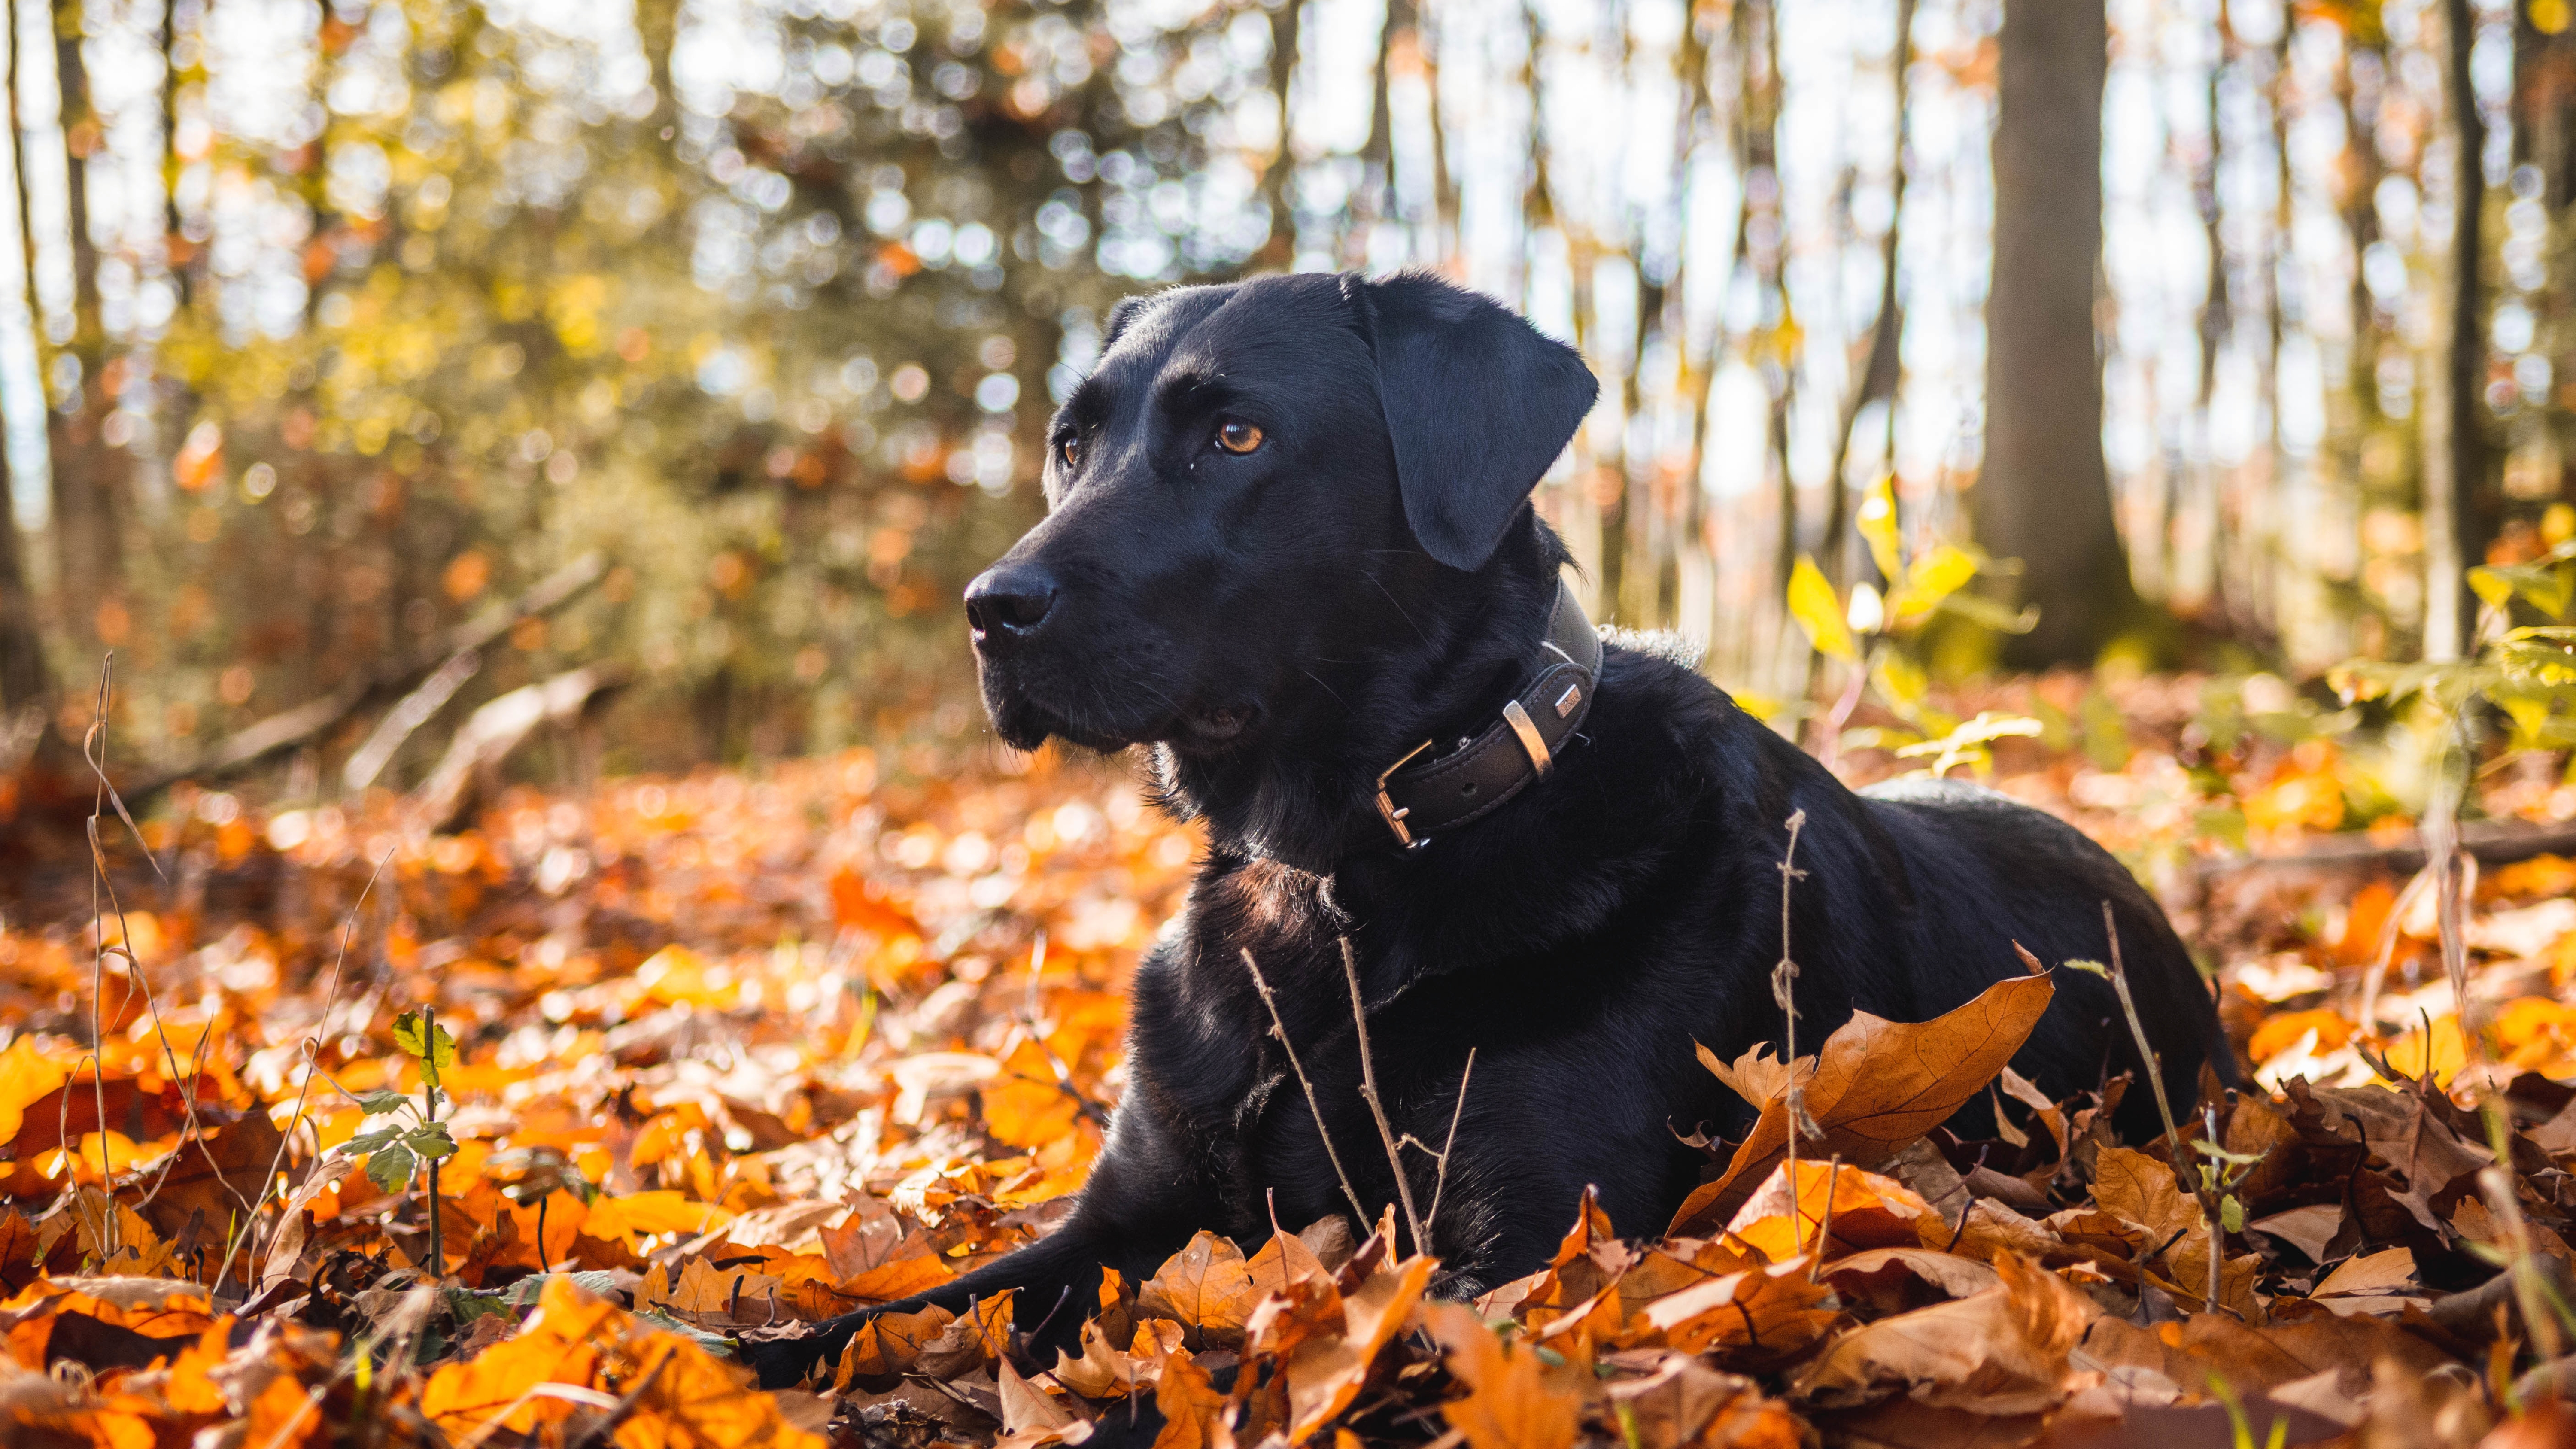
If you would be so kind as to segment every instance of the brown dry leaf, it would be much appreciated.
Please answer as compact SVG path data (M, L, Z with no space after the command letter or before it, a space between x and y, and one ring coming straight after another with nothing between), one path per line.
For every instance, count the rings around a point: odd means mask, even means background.
M1668 1354L1648 1377L1612 1383L1605 1389L1615 1423L1633 1449L1687 1449L1687 1445L1729 1449L1800 1449L1806 1439L1797 1420L1784 1404L1765 1398L1754 1380L1717 1371L1687 1354Z
M2508 1250L2512 1247L2512 1233L2481 1200L2471 1196L2462 1200L2453 1212L2452 1225L2465 1241ZM2543 1223L2526 1219L2524 1226L2535 1252L2558 1259L2576 1268L2576 1253L2561 1235Z
M1028 1449L1063 1441L1067 1429L1079 1422L1075 1415L1044 1392L1028 1383L1014 1368L1006 1355L997 1361L998 1391L1005 1433L995 1448Z
M2098 1152L2095 1167L2095 1199L2101 1211L2135 1226L2144 1233L2143 1251L2162 1261L2164 1285L2198 1303L2206 1294L2211 1238L2198 1198L2183 1192L2166 1163L2135 1150L2113 1147ZM2220 1267L2220 1303L2247 1321L2260 1321L2263 1312L2252 1288L2262 1260L2255 1254L2225 1260Z
M2018 1255L2006 1253L1995 1259L2001 1283L1988 1292L1870 1323L1834 1341L1796 1377L1795 1393L1824 1408L1857 1407L1902 1393L1919 1404L1999 1416L2035 1413L2056 1405L2066 1393L2068 1356L2100 1309L2054 1274Z
M1793 1200L1786 1161L1749 1197L1726 1228L1727 1236L1759 1250L1770 1262L1786 1262L1819 1251L1826 1260L1866 1249L1918 1244L1922 1222L1940 1220L1928 1201L1898 1181L1853 1167L1803 1160L1796 1163L1797 1187Z
M2316 1284L2309 1297L2338 1313L2402 1314L2407 1303L2428 1304L2432 1296L2417 1280L2417 1266L2413 1250L2401 1246L2344 1260Z
M1619 1239L1593 1188L1586 1188L1579 1203L1577 1221L1562 1240L1552 1263L1518 1303L1517 1315L1526 1328L1557 1351L1589 1364L1593 1345L1618 1334L1625 1314L1616 1287L1637 1258L1635 1250Z
M1182 1250L1167 1260L1138 1292L1138 1312L1175 1320L1192 1329L1191 1342L1227 1347L1240 1346L1250 1313L1261 1295L1244 1256L1229 1238L1201 1229Z
M1392 1267L1381 1265L1356 1289L1340 1297L1345 1330L1341 1335L1316 1334L1308 1337L1290 1354L1286 1366L1292 1441L1302 1441L1348 1407L1358 1393L1379 1351L1410 1321L1437 1260L1418 1255Z
M620 1449L825 1449L822 1436L795 1427L781 1417L777 1398L754 1387L748 1370L714 1356L679 1334L653 1334L642 1339L621 1381L634 1386L627 1391L634 1410L617 1428L612 1441Z
M1816 1059L1800 1058L1794 1065L1781 1061L1764 1041L1749 1048L1731 1064L1724 1062L1706 1045L1693 1042L1698 1060L1729 1089L1758 1110L1775 1097L1784 1096L1792 1076L1802 1085L1815 1075Z
M1921 1248L1891 1247L1857 1253L1832 1262L1820 1276L1849 1305L1867 1305L1883 1316L1920 1304L1922 1295L1910 1285L1920 1284L1941 1296L1955 1299L1969 1297L1997 1286L2000 1280L1994 1268L1976 1259Z
M186 1143L145 1210L156 1229L165 1237L178 1237L195 1214L203 1213L206 1224L220 1225L248 1218L279 1161L283 1138L264 1112L251 1112L212 1128L202 1138Z
M1723 1349L1768 1362L1805 1349L1826 1333L1838 1315L1827 1305L1831 1290L1809 1281L1804 1260L1727 1274L1656 1299L1638 1321L1632 1320L1621 1334L1624 1342L1647 1342L1657 1338L1674 1349L1694 1353Z
M2314 1262L2322 1263L2326 1259L2328 1246L2342 1229L2345 1217L2344 1207L2339 1202L2309 1205L2290 1209L2251 1221L2250 1230L2266 1234L2296 1249Z
M1938 1125L1991 1081L2027 1038L2054 995L2046 976L2020 976L1995 983L1970 1002L1927 1023L1895 1023L1860 1011L1826 1039L1802 1104L1826 1136L1801 1148L1801 1156L1839 1157L1860 1167L1876 1166L1910 1140ZM1786 1096L1771 1099L1723 1174L1691 1194L1667 1230L1672 1235L1703 1234L1726 1219L1785 1153L1789 1135Z
M541 1383L594 1386L603 1364L602 1346L613 1342L625 1317L615 1306L576 1288L567 1274L547 1279L536 1311L517 1335L467 1362L444 1365L432 1373L420 1396L419 1410L459 1442L491 1432L494 1425L517 1434L532 1434L539 1423L559 1423L574 1410L571 1401L534 1394Z
M1131 1356L1108 1341L1096 1321L1083 1324L1080 1339L1083 1352L1079 1359L1060 1351L1053 1373L1056 1380L1083 1397L1096 1399L1125 1396L1141 1379Z
M737 1268L718 1270L703 1256L690 1258L673 1281L669 1267L657 1265L646 1276L636 1295L639 1306L658 1308L702 1325L765 1325L793 1315L780 1309L777 1303L786 1283L777 1276Z
M2031 1108L2038 1121L2054 1142L2059 1163L2064 1161L2070 1146L2070 1133L2064 1110L2035 1084L2007 1064L1998 1073L1997 1084L2002 1093ZM2048 1170L2052 1175L2056 1167L2052 1165Z
M2222 1314L2193 1314L2186 1321L2142 1328L2107 1314L2092 1320L2079 1351L2085 1362L2105 1368L2138 1367L2158 1371L2186 1390L2198 1392L2214 1373L2239 1393L2252 1393L2332 1371L2349 1398L2368 1390L2373 1364L2385 1358L2416 1374L2429 1374L2449 1359L2422 1339L2374 1316L2340 1316L2322 1309L2291 1307L2262 1328L2250 1327Z
M846 1389L854 1378L884 1378L909 1369L927 1345L943 1334L955 1319L955 1314L933 1304L915 1313L884 1313L869 1319L850 1340L837 1364L832 1383L834 1391Z
M2204 1218L2198 1200L2179 1189L2172 1166L2133 1149L2114 1147L2097 1154L2094 1177L2094 1200L2100 1211L2118 1216L2142 1229L2151 1246L2203 1228Z
M1962 1223L1954 1227L1935 1218L1918 1221L1918 1245L1983 1261L2008 1251L2043 1260L2052 1260L2063 1253L2067 1246L2046 1224L2024 1217L2007 1206L1986 1198L1972 1201Z
M1222 1419L1229 1400L1214 1388L1208 1373L1185 1355L1175 1353L1164 1364L1155 1389L1156 1406L1165 1417L1165 1425L1153 1442L1152 1449L1213 1449L1232 1440Z
M1451 1373L1467 1388L1466 1396L1441 1404L1442 1415L1473 1449L1568 1449L1575 1439L1580 1401L1575 1393L1555 1391L1545 1381L1535 1348L1509 1348L1469 1307L1438 1302L1424 1308L1423 1317L1442 1348Z

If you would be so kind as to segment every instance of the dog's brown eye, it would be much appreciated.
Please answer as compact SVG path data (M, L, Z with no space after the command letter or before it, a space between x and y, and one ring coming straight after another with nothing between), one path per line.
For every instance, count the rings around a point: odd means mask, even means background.
M1080 447L1078 439L1067 437L1058 446L1061 460L1066 470L1071 471L1078 466Z
M1217 435L1217 444L1226 451L1237 454L1247 454L1257 449L1264 439L1263 430L1253 424L1237 421L1230 421L1221 425Z

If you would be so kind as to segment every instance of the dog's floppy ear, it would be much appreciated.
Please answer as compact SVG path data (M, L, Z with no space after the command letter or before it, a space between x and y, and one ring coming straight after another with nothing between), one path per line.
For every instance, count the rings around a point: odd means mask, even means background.
M1119 300L1108 313L1101 334L1100 351L1104 353L1114 346L1129 325L1154 299L1154 294L1133 294Z
M1471 571L1486 563L1532 489L1572 436L1597 398L1598 384L1578 354L1482 295L1430 276L1405 274L1372 283L1353 278L1345 285L1368 319L1384 416L1391 436L1406 519L1424 550L1444 565Z

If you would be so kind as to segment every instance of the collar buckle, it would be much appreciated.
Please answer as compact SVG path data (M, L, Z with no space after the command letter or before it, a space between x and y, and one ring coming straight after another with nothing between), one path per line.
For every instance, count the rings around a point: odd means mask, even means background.
M1404 822L1411 812L1409 807L1398 807L1388 792L1388 780L1397 770L1432 746L1433 740L1426 739L1380 773L1375 782L1374 802L1382 818L1394 835L1399 846L1406 849L1418 848L1428 840L1416 838Z

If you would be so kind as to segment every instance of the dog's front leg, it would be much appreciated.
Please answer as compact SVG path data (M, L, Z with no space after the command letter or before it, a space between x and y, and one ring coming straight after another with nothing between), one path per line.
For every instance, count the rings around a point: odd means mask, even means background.
M1005 1290L1016 1289L1015 1324L1032 1335L1055 1339L1059 1322L1077 1326L1091 1314L1091 1289L1099 1279L1099 1243L1069 1227L937 1288L911 1298L843 1314L816 1325L813 1333L797 1338L737 1341L739 1357L756 1371L763 1389L790 1388L804 1381L816 1367L836 1362L860 1328L880 1314L918 1312L933 1305L963 1315L982 1299Z

